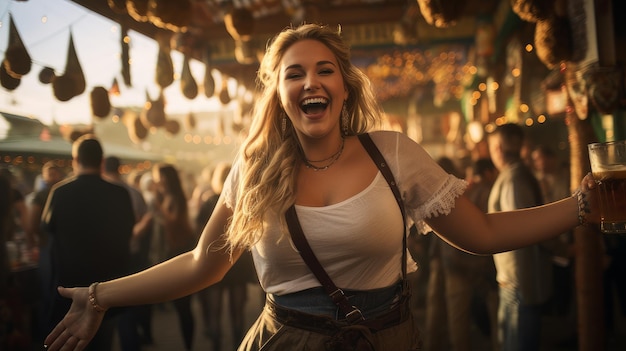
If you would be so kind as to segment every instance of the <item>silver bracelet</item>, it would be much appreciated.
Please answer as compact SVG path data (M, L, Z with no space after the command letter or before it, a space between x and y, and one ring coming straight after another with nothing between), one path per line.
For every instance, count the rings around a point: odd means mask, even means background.
M586 214L591 213L589 203L586 198L586 194L579 189L574 192L573 196L576 198L578 207L578 221L579 225L587 225Z

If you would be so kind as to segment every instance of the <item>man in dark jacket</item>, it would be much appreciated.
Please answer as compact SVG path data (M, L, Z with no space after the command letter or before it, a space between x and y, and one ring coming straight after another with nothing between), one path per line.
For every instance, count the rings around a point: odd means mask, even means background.
M84 135L74 142L72 150L74 176L59 183L52 188L42 215L42 231L47 234L49 241L42 251L40 262L45 293L43 311L44 334L49 333L68 311L71 301L60 296L56 290L59 285L67 287L86 286L94 282L112 279L129 273L130 243L135 219L129 192L124 188L101 179L103 152L100 142L92 135ZM110 350L116 321L114 312L104 323L88 347L89 350Z

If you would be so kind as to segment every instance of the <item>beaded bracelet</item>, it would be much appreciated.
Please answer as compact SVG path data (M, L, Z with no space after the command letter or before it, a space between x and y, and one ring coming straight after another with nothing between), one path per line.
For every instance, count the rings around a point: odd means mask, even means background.
M586 198L586 194L579 189L578 189L574 192L573 196L576 198L578 207L578 219L579 225L585 225L587 224L586 215L587 214L591 212L589 207L589 203Z
M96 287L98 286L99 282L94 282L89 286L88 295L89 300L93 308L96 312L101 313L106 311L106 309L99 305L97 301L96 294Z

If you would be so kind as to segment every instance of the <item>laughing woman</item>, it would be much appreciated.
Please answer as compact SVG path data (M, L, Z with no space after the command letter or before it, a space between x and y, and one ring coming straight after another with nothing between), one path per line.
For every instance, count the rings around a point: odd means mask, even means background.
M349 48L338 32L324 26L309 24L282 31L271 43L261 64L257 78L262 90L254 110L253 123L225 184L220 199L195 248L147 270L127 277L78 288L60 288L61 294L73 300L72 307L64 319L45 341L50 350L83 350L95 333L106 310L111 307L161 302L189 295L219 281L245 250L251 250L259 280L267 295L265 308L238 350L417 350L420 346L419 334L407 303L409 292L404 282L407 273L416 269L415 263L406 253L404 242L407 227L413 224L422 229L431 228L446 241L463 250L478 254L489 254L523 247L554 237L588 219L596 219L597 213L593 199L593 179L589 176L584 179L576 196L540 207L516 211L484 214L463 195L466 184L439 167L419 144L398 132L376 131L382 115L367 78L350 60ZM316 259L322 268L309 268L308 264Z

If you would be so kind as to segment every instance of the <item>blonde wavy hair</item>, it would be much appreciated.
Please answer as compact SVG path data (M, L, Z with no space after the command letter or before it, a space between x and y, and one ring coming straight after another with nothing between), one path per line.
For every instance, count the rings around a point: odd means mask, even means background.
M348 125L341 128L346 136L360 134L379 127L382 119L382 111L374 95L370 81L362 71L351 63L350 48L341 36L340 28L333 30L326 26L315 24L305 24L298 27L291 27L284 30L269 42L257 75L257 84L260 89L260 95L255 104L250 131L241 149L242 169L234 213L226 234L226 244L231 248L249 248L259 241L264 232L264 218L269 215L279 215L283 232L282 239L287 232L283 214L295 202L295 187L296 173L301 161L300 145L296 134L287 117L287 128L282 132L282 121L286 116L281 107L278 92L279 66L285 51L298 41L309 39L316 40L324 44L335 54L348 94L346 105L349 117Z

